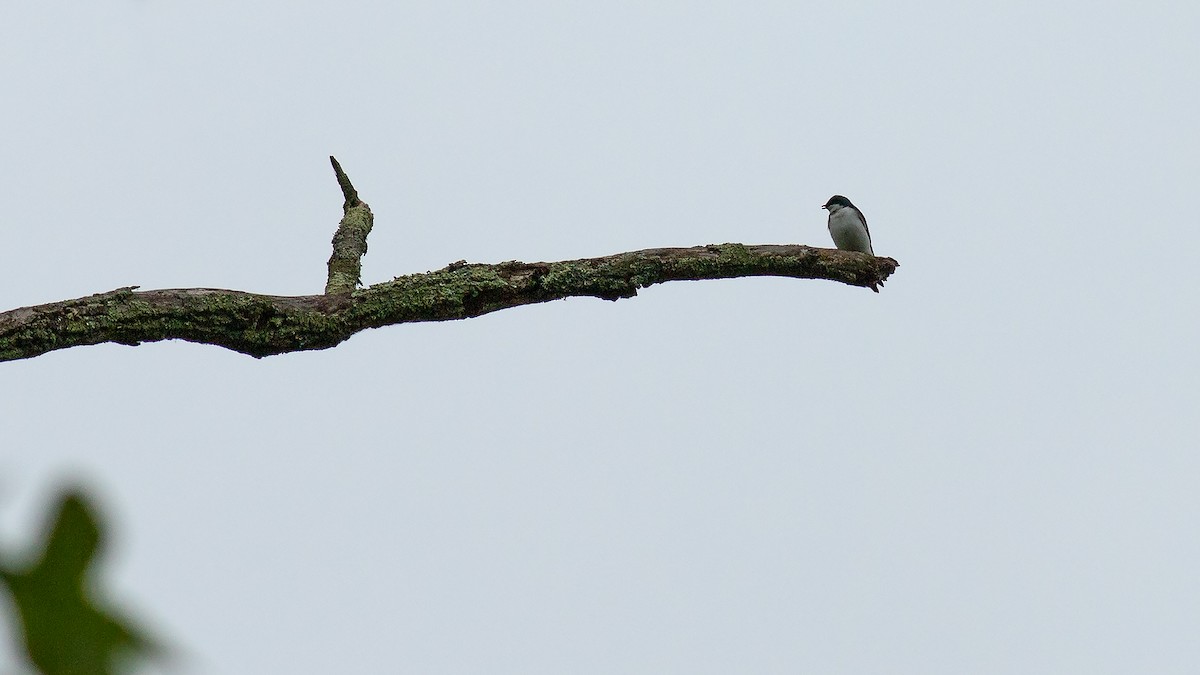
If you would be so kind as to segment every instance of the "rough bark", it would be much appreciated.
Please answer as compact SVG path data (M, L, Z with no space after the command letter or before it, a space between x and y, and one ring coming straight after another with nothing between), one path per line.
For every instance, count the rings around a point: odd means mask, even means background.
M352 291L361 283L361 259L367 252L366 240L373 226L373 215L368 205L360 199L356 190L336 159L331 155L330 160L344 196L343 217L332 241L333 250L328 263L328 274L325 294L331 294Z
M357 288L360 261L371 225L370 212L333 160L346 199L345 216L335 236L326 294L307 296L271 296L231 290L197 288L138 291L133 286L82 298L0 312L0 362L28 358L59 349L110 342L129 345L172 339L216 345L256 357L333 347L361 330L402 323L464 319L512 307L580 296L614 300L636 296L638 289L667 281L723 279L750 276L771 276L838 281L875 290L898 267L896 260L859 253L794 245L744 245L735 243L681 248L648 249L596 258L556 262L475 264L460 261L438 271L404 276L363 289Z

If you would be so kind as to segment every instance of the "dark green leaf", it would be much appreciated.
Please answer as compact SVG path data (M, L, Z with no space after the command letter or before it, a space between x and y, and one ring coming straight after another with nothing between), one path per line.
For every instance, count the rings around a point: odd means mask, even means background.
M121 672L138 656L152 651L152 645L126 620L98 605L93 596L89 574L94 558L103 551L105 531L92 506L80 491L70 490L61 494L55 515L48 523L42 556L26 569L12 569L8 564L0 565L0 577L10 590L22 624L27 654L31 662L45 675L102 675Z

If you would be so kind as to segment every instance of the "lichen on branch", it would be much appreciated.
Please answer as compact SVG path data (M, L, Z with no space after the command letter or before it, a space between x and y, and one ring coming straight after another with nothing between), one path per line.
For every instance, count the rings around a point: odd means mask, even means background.
M325 294L332 294L350 292L356 289L361 282L361 259L367 252L367 238L373 226L373 215L368 205L360 199L357 192L335 157L329 157L344 196L343 215L332 241L332 254L327 264L328 272Z
M752 276L825 279L868 288L886 279L899 264L894 260L860 253L793 245L758 245L726 244L683 248L649 249L596 258L556 262L477 264L454 263L441 270L404 276L349 293L306 296L273 296L221 289L175 289L140 291L128 287L82 298L0 313L0 361L29 358L59 349L110 342L129 345L172 339L216 345L256 357L334 347L363 329L406 323L465 319L512 307L574 297L593 297L611 300L634 297L641 288L670 281L723 279Z
M344 216L334 237L325 294L305 296L273 296L230 290L200 288L138 291L136 285L82 298L0 312L0 361L24 359L71 347L108 343L131 345L173 339L220 346L255 357L334 347L363 329L406 323L463 319L513 307L575 297L594 297L609 300L634 297L642 288L669 281L726 279L753 276L824 279L876 290L897 269L896 260L859 253L797 245L755 245L731 244L641 250L594 258L555 262L481 264L459 261L437 271L404 276L360 290L361 261L374 218L335 158L330 158L344 197Z

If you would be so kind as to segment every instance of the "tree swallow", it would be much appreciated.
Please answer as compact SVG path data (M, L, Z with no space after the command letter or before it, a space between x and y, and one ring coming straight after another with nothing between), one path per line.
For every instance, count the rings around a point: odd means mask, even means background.
M828 210L828 228L836 246L841 250L863 252L874 256L869 229L865 218L859 209L852 204L846 197L839 195L833 195L822 208ZM878 289L873 283L869 288L878 293ZM878 283L879 287L883 285L882 281Z
M846 197L839 195L834 195L821 208L828 210L828 228L835 244L838 249L843 250L864 252L874 256L869 230L865 218L859 209L852 204Z

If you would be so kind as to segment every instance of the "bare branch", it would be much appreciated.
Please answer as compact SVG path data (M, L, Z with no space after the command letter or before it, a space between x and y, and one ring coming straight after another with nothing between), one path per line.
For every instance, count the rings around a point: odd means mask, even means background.
M435 272L405 276L350 293L308 296L272 296L217 289L179 289L135 291L133 286L78 299L0 312L0 361L23 359L65 348L111 342L128 345L172 339L217 345L255 357L333 347L361 330L403 323L465 319L508 308L572 297L595 297L610 300L634 297L640 288L669 281L765 276L831 280L869 288L887 278L899 264L895 260L858 253L793 245L759 245L726 244L686 248L650 249L597 258L547 263L507 262L493 265L458 262Z
M59 349L111 342L128 345L174 339L216 345L256 357L334 347L361 330L397 324L470 318L503 309L573 297L594 297L609 300L635 297L639 289L668 281L721 279L755 276L825 279L877 290L899 265L895 260L858 253L796 245L746 245L734 243L683 248L650 249L594 258L558 262L475 264L459 261L437 271L400 277L359 290L360 266L374 218L335 158L330 159L344 196L344 216L335 235L325 295L271 296L232 290L198 288L138 291L132 286L77 299L0 312L0 362L30 358Z
M332 240L333 251L328 262L328 275L325 291L326 295L351 292L356 289L361 281L361 259L367 252L367 238L373 226L373 215L368 205L359 198L358 194L340 165L334 157L329 157L344 196L344 215Z

